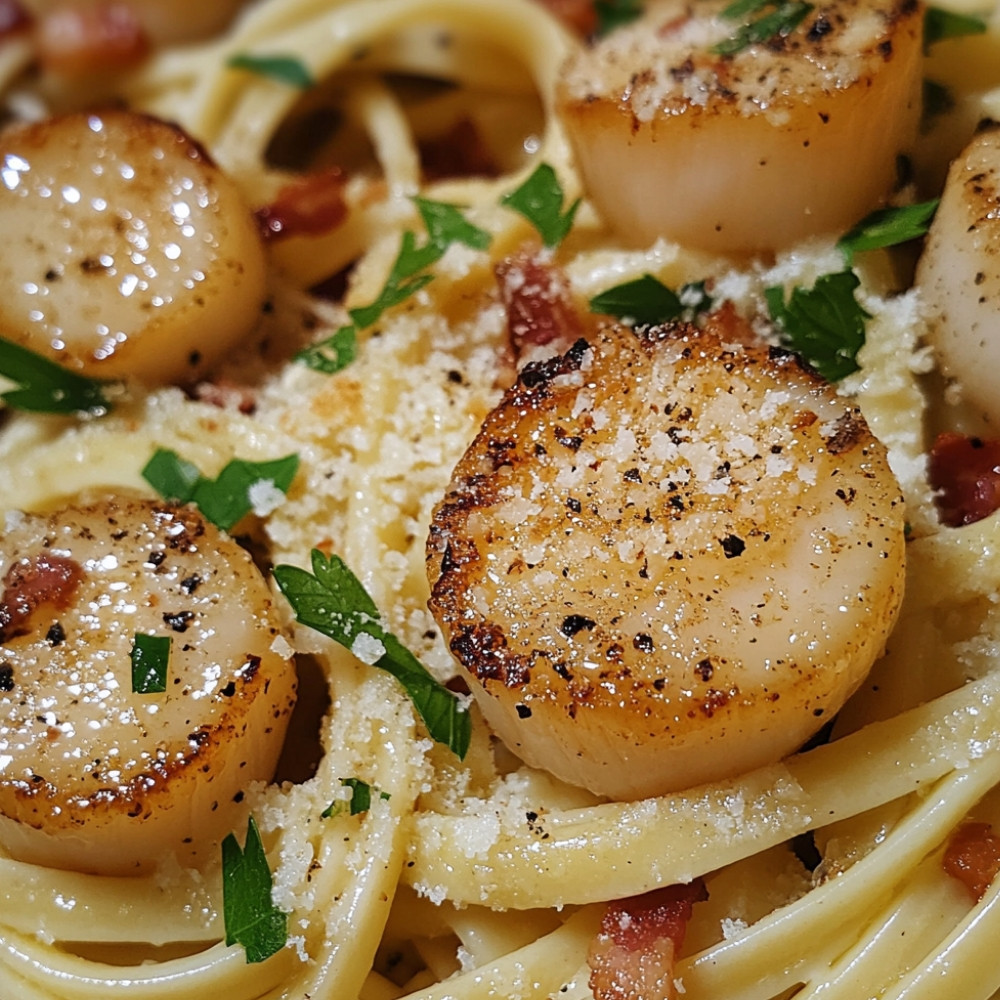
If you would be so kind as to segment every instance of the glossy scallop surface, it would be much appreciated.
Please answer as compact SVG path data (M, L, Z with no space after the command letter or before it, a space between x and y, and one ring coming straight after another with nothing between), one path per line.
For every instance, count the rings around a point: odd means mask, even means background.
M903 516L899 490L884 453L854 405L788 353L724 344L714 336L682 325L638 335L625 328L607 327L593 343L582 340L562 358L529 366L493 412L455 471L450 488L434 514L428 547L431 606L492 728L525 761L614 798L644 797L739 773L791 753L838 710L880 654L901 601L904 561Z
M236 187L181 128L125 110L73 115L8 128L0 134L0 207L6 251L0 263L0 334L88 376L112 378L130 377L152 384L195 381L232 349L256 322L264 295L264 252L253 219Z
M0 550L0 843L15 858L56 867L124 874L147 870L172 856L186 863L217 848L219 840L245 820L244 794L250 782L271 779L295 697L295 671L284 655L268 587L245 552L191 509L131 499L110 499L90 506L67 508L50 516L9 515ZM160 645L163 656L134 651L151 638Z

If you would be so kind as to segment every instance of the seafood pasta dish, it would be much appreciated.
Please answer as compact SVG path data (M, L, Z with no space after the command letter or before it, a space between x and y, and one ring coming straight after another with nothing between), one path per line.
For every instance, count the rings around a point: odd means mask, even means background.
M1000 512L1000 14L955 0L216 0L0 0L0 998L7 1000L557 998L561 1000L987 998L1000 995Z

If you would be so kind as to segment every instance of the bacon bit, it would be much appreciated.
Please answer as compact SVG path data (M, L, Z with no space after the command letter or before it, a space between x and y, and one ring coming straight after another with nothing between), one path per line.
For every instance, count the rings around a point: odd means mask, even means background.
M945 431L938 436L931 449L928 470L930 484L937 493L935 498L940 521L947 526L956 527L982 520L1000 507L1000 440L994 439L986 440Z
M303 235L318 236L331 231L340 225L346 217L348 210L344 197L345 180L342 171L335 166L324 170L305 175L282 187L271 204L257 210L255 214L263 237L267 240Z
M149 40L131 4L114 0L92 4L80 4L69 1L50 10L40 21L38 27L38 49L40 62L45 70L65 76L86 76L128 68L140 62L150 51Z
M1000 838L993 833L991 825L984 822L969 822L962 825L953 835L945 851L942 861L944 871L964 884L976 902L981 899L1000 870Z
M540 0L541 5L547 9L552 15L570 29L584 37L589 37L597 31L598 23L595 3L591 0Z
M460 119L443 135L420 143L420 156L425 179L430 181L459 177L477 176L492 177L498 176L499 170L474 123L468 119Z
M519 364L530 359L533 347L551 347L554 352L563 353L584 334L583 324L574 304L568 279L562 271L536 253L524 252L497 263L495 270L502 302L507 312L509 340Z
M596 1000L673 1000L678 995L674 979L675 958L682 946L694 903L708 899L706 887L700 878L689 884L667 886L636 897L610 903L605 912L600 929L589 950L588 961L591 970L589 985Z
M4 588L0 604L0 641L5 641L17 634L36 609L46 603L51 603L59 610L64 610L69 604L76 589L83 577L83 568L74 560L48 554L41 554L30 559L25 559L13 564L8 570L3 581Z
M0 40L21 32L28 28L32 23L31 15L15 0L0 0Z

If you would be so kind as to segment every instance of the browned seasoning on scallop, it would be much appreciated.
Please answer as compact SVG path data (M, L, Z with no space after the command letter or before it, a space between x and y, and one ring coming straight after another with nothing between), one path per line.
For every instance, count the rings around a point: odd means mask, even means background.
M774 251L816 234L842 232L890 197L897 183L898 160L916 144L920 116L923 6L913 0L838 0L813 7L798 25L769 39L720 52L736 38L744 20L724 16L730 0L655 0L644 5L644 16L573 56L558 78L557 101L590 197L609 224L626 240L646 246L659 236L715 252L742 254ZM756 20L756 8L744 18Z
M567 780L617 798L641 797L729 775L778 758L800 746L858 685L881 650L901 599L904 551L902 504L882 446L870 434L858 409L792 355L727 342L682 323L641 333L613 325L555 358L528 366L489 417L455 471L448 491L434 513L427 553L432 609L491 726L517 754Z
M284 652L269 590L247 553L191 509L134 499L109 499L89 506L66 508L49 516L10 515L0 551L5 619L0 649L0 845L15 858L56 867L115 874L145 871L176 856L183 864L214 855L221 837L245 822L245 808L233 804L250 782L271 779L295 697L295 673ZM169 638L169 655L163 666L166 691L150 693L133 690L131 653L138 634Z

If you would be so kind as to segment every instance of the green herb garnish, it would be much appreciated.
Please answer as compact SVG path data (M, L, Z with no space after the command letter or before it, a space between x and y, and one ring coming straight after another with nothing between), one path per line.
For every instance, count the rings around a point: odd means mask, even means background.
M721 12L722 18L741 23L731 36L713 46L712 51L721 55L733 55L755 44L764 43L777 36L784 36L792 32L814 8L812 4L798 0L737 0Z
M109 394L117 383L89 378L75 373L29 349L0 337L0 375L16 383L17 387L0 393L0 399L13 408L30 412L84 415L94 417L105 416L113 407Z
M132 691L141 695L165 692L171 640L169 636L159 636L142 633L135 633L131 655L132 677Z
M559 245L571 229L573 220L581 202L578 197L563 213L564 192L555 171L549 164L541 163L517 189L503 196L500 202L522 215L535 227L547 247L553 248Z
M644 6L641 0L596 0L595 7L597 18L597 26L596 33L597 37L603 37L617 28L622 27L638 19L643 14Z
M639 325L654 325L681 318L688 320L711 307L711 300L706 291L704 282L685 284L678 294L652 275L646 274L639 278L613 287L593 297L589 304L592 312L608 315Z
M344 369L355 360L357 353L357 341L358 331L356 326L349 324L341 327L330 337L298 353L297 359L311 369L326 374L334 374Z
M837 244L849 266L853 261L854 253L894 246L925 235L939 203L938 199L906 206L885 208L869 214L840 239Z
M441 259L452 244L459 243L481 251L487 249L491 241L490 234L466 220L459 207L423 198L414 198L427 230L427 242L418 246L416 234L409 231L404 232L399 251L384 285L377 298L371 304L350 310L351 324L340 328L330 337L300 352L295 358L312 369L328 374L336 373L348 365L356 355L358 333L377 322L385 311L401 303L427 285L435 276L426 270Z
M296 57L279 55L267 56L257 56L244 53L231 56L226 64L231 68L246 70L258 75L273 79L299 89L309 89L315 82L306 66Z
M930 5L925 12L923 41L925 48L943 40L956 38L974 34L981 34L987 31L987 21L982 17L939 8Z
M765 294L771 317L780 327L785 344L800 354L826 379L835 382L858 370L857 355L865 340L865 320L871 317L856 300L854 292L861 282L851 270L821 276L811 289L794 288L786 305L783 288L778 287L768 288Z
M142 476L164 499L179 503L194 503L208 520L227 532L251 511L270 501L268 494L277 491L286 493L298 469L299 459L296 453L271 461L256 462L237 459L230 460L215 479L205 478L196 467L168 449L158 449L143 469Z
M365 662L391 673L403 686L433 739L448 746L460 759L465 757L471 737L471 720L454 695L438 682L400 641L383 627L379 610L360 582L341 559L335 555L328 557L315 548L311 553L312 573L291 565L279 565L273 569L274 578L295 612L297 621L338 642Z
M955 100L950 90L944 85L932 80L925 78L922 83L922 113L920 126L922 133L926 134L933 127L933 119L952 110L955 105Z
M287 915L275 906L272 899L273 880L256 823L252 815L249 819L244 849L240 848L234 835L228 834L222 845L223 911L227 945L239 944L245 949L247 963L254 963L266 960L285 946L287 939Z
M439 260L443 252L433 241L418 247L415 234L407 230L403 234L401 246L384 286L374 302L366 306L349 310L357 330L361 330L375 323L386 310L399 304L427 285L435 277L425 270Z
M352 789L352 793L349 801L338 800L330 804L321 814L322 818L329 818L339 815L345 811L349 811L349 815L353 816L368 812L371 806L371 798L373 791L378 793L380 798L387 802L391 796L387 793L371 786L360 779L352 777L352 778L341 779L341 785Z
M468 221L458 206L416 196L415 201L428 233L429 245L435 247L439 251L435 260L442 256L451 244L457 243L479 250L487 250L491 243L491 234Z

